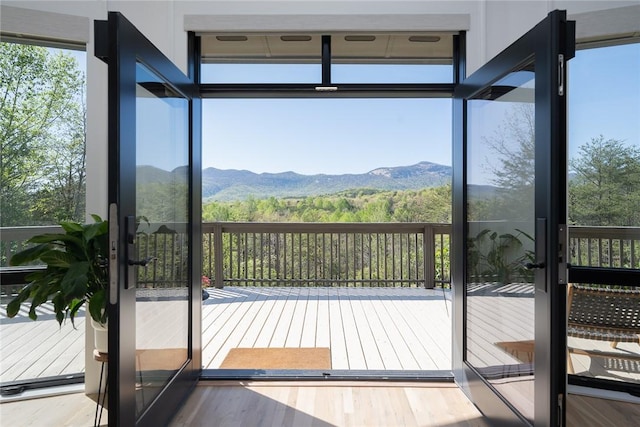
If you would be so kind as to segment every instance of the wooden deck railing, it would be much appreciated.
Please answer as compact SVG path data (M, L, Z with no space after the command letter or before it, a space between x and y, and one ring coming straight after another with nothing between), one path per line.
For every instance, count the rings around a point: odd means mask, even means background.
M595 227L573 226L569 228L570 244L570 261L572 265L617 268L640 268L640 227Z
M26 241L33 236L48 233L58 233L62 231L61 226L31 226L27 227L0 227L0 267L5 267L9 265L10 256L28 247Z
M203 274L211 279L211 286L284 286L328 286L337 285L360 286L448 286L450 281L450 224L407 223L203 223ZM573 265L633 268L640 268L640 227L570 227L570 261ZM159 260L139 270L139 286L170 287L187 280L187 263L185 247L188 237L182 232L160 230L138 237L139 257L157 256ZM25 247L26 240L33 235L60 231L60 227L9 227L0 229L0 248L2 273L2 293L13 292L16 282L8 279L15 271L8 267L8 258Z
M449 246L450 224L413 223L203 223L203 251L204 259L203 274L211 277L214 286L273 285L316 286L348 285L353 286L423 286L429 288L439 285L448 285L450 280L449 259Z

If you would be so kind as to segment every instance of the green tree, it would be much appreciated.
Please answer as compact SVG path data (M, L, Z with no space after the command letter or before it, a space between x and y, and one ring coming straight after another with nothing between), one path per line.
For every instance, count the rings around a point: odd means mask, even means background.
M448 223L451 219L451 185L417 190L393 191L372 190L360 191L353 190L330 195L308 197L300 199L278 199L274 197L262 199L249 198L241 201L225 202L211 202L203 204L203 221L292 222L433 222Z
M602 226L640 226L640 150L633 146L627 146L621 141L613 139L606 139L601 135L580 147L579 156L570 162L571 169L575 175L569 184L569 213L571 222L579 225Z
M487 212L488 216L482 219L499 219L508 218L514 220L526 220L530 218L533 211L535 175L535 117L533 104L527 103L513 104L511 111L505 114L505 118L501 125L495 130L493 137L483 139L497 160L497 165L489 161L492 178L492 182L497 188L498 196L491 204L492 212Z
M64 220L84 220L84 172L85 112L83 100L84 79L73 56L61 52L54 54L43 47L10 43L0 43L0 200L1 208L0 225L30 225L37 222L55 223Z

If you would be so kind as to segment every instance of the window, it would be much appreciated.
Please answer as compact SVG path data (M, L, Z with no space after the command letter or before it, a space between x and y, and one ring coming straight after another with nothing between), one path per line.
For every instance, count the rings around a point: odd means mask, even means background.
M28 318L28 306L24 306L19 314L11 319L6 319L6 305L13 295L23 286L24 282L12 284L6 271L11 255L23 248L28 237L45 232L55 232L57 228L45 229L32 227L53 225L66 220L85 221L85 144L86 132L85 71L86 55L83 44L72 49L35 44L14 43L3 39L0 43L0 90L5 97L1 100L0 133L1 152L0 157L1 251L2 257L0 267L3 271L0 311L3 348L0 383L31 383L51 377L65 376L65 381L81 381L85 366L84 317L80 312L74 326L69 322L58 325L52 310L37 310L38 320L34 322Z
M445 33L432 34L428 33L415 35L407 34L337 34L332 36L332 83L415 83L451 83L453 79L453 35Z
M253 84L257 83L306 84L350 83L361 84L394 84L401 83L414 84L453 83L453 33L382 34L378 33L356 34L338 33L326 36L315 34L260 35L206 34L201 36L202 83L230 83ZM326 79L331 74L330 82Z
M640 384L640 344L637 339L640 304L640 289L633 275L640 267L640 134L640 42L579 50L569 65L569 192L568 197L569 211L570 263L574 266L588 269L587 283L573 283L570 291L568 343L571 354L570 372L580 376ZM582 319L589 319L586 323L606 321L594 332ZM605 269L608 283L601 283L594 277ZM620 335L633 337L637 338L628 340L607 338ZM606 328L611 328L607 334L601 332Z
M84 220L85 210L85 146L86 124L85 79L85 52L27 44L2 42L0 56L2 63L2 93L7 94L2 102L1 126L2 130L1 198L2 210L0 226L50 225L63 220Z

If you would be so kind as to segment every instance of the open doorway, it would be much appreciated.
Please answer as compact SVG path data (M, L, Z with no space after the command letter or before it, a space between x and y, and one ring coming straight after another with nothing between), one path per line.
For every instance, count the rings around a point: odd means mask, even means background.
M270 376L287 375L382 375L451 377L451 322L449 274L449 244L451 213L451 96L453 84L453 34L336 34L329 36L313 35L202 35L203 150L203 284L208 295L203 308L203 364L206 375Z

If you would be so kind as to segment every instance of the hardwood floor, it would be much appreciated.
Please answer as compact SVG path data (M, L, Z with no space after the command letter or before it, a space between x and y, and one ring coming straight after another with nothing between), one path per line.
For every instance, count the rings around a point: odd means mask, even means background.
M319 426L323 427L334 426L463 426L490 427L475 407L453 383L430 384L364 382L316 383L300 382L294 383L227 382L223 385L210 386L204 381L194 392L169 425L173 427L186 426L205 426L216 425L222 427L243 426Z
M469 426L486 427L490 425L454 384L434 384L367 382L312 383L308 382L215 382L201 382L169 425L174 427L183 426L283 426L383 426ZM0 426L21 427L25 426L42 427L86 427L94 424L95 401L81 392L35 399L0 403ZM640 405L599 398L568 395L567 427L635 427L640 417ZM107 426L107 412L104 411L101 426Z
M15 401L3 401L0 405L0 426L5 427L88 427L94 425L96 402L82 392L67 394ZM107 410L103 411L101 426L107 426Z
M575 395L569 395L567 402L567 427L606 427L613 426L620 427L627 426L631 427L640 425L640 403L631 403L599 398Z

